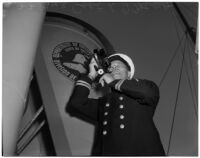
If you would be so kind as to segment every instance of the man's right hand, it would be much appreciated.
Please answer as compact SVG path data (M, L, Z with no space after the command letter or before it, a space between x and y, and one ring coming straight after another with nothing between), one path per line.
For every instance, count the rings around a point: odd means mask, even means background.
M88 77L92 80L94 80L97 76L98 74L95 68L95 65L97 68L97 64L94 58L92 58L90 63L89 66L89 72Z

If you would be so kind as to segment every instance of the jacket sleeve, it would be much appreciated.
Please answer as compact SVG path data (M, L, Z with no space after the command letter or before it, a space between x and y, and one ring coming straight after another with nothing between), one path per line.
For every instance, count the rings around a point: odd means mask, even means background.
M80 79L76 81L74 89L70 98L67 104L66 108L66 112L67 112L72 116L78 117L79 118L90 123L94 124L97 122L98 112L98 99L96 99L88 98L88 97L90 90L92 81L86 76L82 76L79 78Z
M159 89L157 85L153 82L148 80L137 79L134 79L130 80L115 80L108 85L116 90L120 91L126 95L136 100L141 104L150 106L155 107L156 107L159 100Z

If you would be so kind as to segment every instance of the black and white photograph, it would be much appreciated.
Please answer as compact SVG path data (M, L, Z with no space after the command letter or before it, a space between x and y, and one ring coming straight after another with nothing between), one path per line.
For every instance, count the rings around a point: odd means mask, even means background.
M199 1L180 2L143 1L139 2L131 1L96 1L19 2L2 2L2 145L2 156L37 157L44 156L81 157L100 156L113 157L117 156L134 157L140 156L147 157L157 156L161 157L168 156L198 156L198 80L199 26Z

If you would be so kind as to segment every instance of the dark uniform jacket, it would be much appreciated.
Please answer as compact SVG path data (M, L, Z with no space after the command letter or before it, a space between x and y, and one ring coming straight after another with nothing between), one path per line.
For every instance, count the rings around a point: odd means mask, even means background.
M109 85L112 89L111 93L109 93L105 96L98 99L94 99L88 98L89 93L89 89L92 82L89 78L85 76L81 76L76 83L75 88L69 101L67 107L66 105L66 110L71 116L75 116L82 119L94 124L96 128L95 129L95 136L92 151L92 156L163 156L165 155L163 147L160 140L159 134L154 124L153 119L154 112L159 99L159 90L157 86L151 81L139 79L125 80L116 80L110 83Z

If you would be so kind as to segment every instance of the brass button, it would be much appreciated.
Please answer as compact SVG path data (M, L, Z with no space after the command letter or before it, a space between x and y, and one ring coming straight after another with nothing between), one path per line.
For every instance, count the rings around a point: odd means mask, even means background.
M107 125L107 121L105 121L104 120L103 125Z
M111 105L108 103L107 102L105 106L108 107Z
M103 135L106 135L107 133L107 131L105 129L103 132Z
M119 108L122 109L124 108L124 105L120 105Z
M121 95L119 98L122 102L123 98Z
M120 129L124 129L125 127L125 125L124 124L120 124Z
M124 115L120 115L120 119L124 119Z
M104 115L107 116L108 114L108 112L105 112Z

